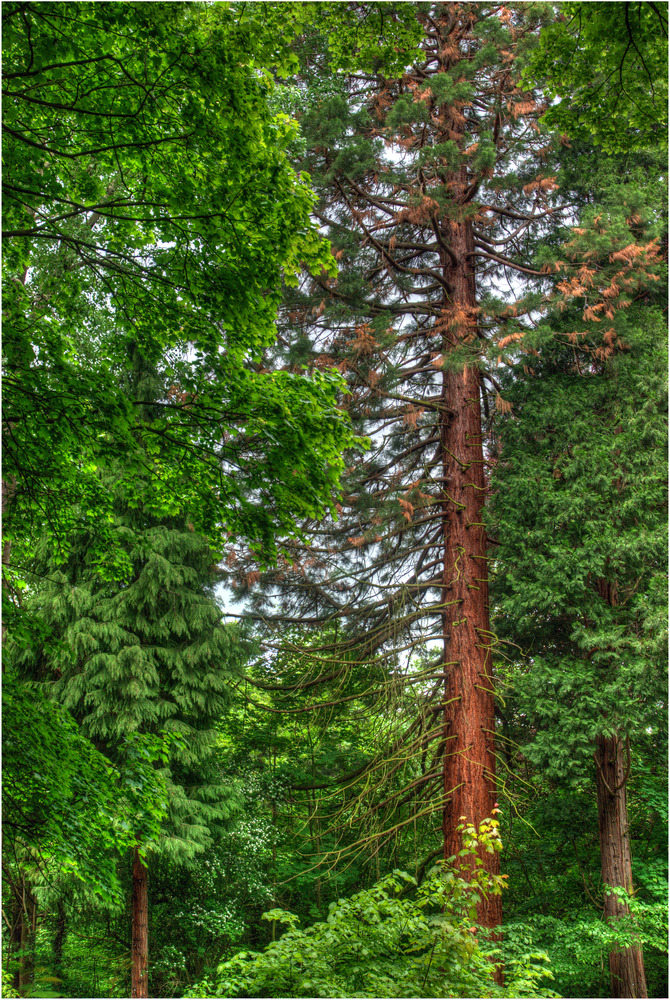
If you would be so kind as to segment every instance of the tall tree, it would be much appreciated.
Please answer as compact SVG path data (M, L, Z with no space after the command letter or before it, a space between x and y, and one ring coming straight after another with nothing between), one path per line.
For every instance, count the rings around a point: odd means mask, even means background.
M599 202L583 210L579 222L561 247L554 308L534 329L520 329L514 342L524 352L518 367L532 365L534 376L505 380L512 415L501 419L500 458L495 478L496 583L499 633L521 645L531 660L518 682L523 708L539 729L529 752L558 778L591 767L596 791L605 918L615 926L630 914L624 894L634 892L626 794L633 743L658 729L658 707L666 701L662 617L666 556L666 440L663 294L658 291L662 221L656 186L663 168L654 156L646 156L652 184L641 166L633 167L624 158L602 163L583 183ZM642 951L633 938L610 952L611 992L616 997L647 996Z
M288 615L303 616L306 600L316 625L336 617L346 620L344 639L364 663L380 656L396 674L406 668L410 649L431 649L431 662L423 677L426 705L423 723L409 732L404 754L429 755L422 790L441 817L443 850L447 858L461 848L457 828L462 815L479 824L495 806L494 702L487 588L488 550L482 510L487 488L481 406L489 407L496 380L485 363L500 307L490 299L493 282L509 272L542 277L525 259L528 230L552 217L555 180L546 163L551 144L538 134L536 120L542 110L536 95L518 86L520 58L535 39L542 10L529 5L440 3L415 7L421 54L399 80L384 74L369 55L347 74L333 77L323 59L312 54L306 77L313 87L301 120L309 148L307 163L321 197L315 213L330 238L340 269L337 281L321 277L288 295L284 326L293 344L288 360L337 365L347 376L351 395L344 401L358 428L372 439L369 456L351 463L339 522L315 531L307 560L298 552L273 581L284 594ZM482 903L480 918L490 926L500 923L499 898ZM495 854L483 858L496 871Z

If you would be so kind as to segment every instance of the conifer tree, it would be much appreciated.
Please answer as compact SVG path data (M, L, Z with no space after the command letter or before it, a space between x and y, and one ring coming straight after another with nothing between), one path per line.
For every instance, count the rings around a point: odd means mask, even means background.
M660 706L666 703L665 583L667 564L665 321L660 249L664 222L657 189L665 168L656 156L638 153L636 167L623 155L611 162L593 159L587 176L573 154L566 158L565 181L578 197L595 197L596 203L582 208L579 220L560 247L555 292L548 316L533 329L520 330L509 351L516 363L505 381L505 394L513 413L499 419L499 456L492 507L496 534L496 631L520 646L528 658L512 683L511 702L531 721L537 735L524 750L557 783L585 774L591 778L597 799L604 913L611 927L631 925L626 895L634 893L627 799L631 757L637 742L659 732ZM612 997L647 997L642 949L630 935L609 953Z
M425 699L423 720L409 731L401 759L420 756L428 763L418 786L442 821L441 836L445 858L460 850L457 828L462 816L479 824L495 807L494 701L487 588L488 549L482 511L487 488L482 409L487 413L496 392L488 341L500 332L500 305L491 299L496 283L514 272L541 280L544 274L529 262L528 233L552 219L556 182L550 167L551 143L539 134L537 120L543 108L536 95L519 87L519 68L525 51L533 45L543 9L531 5L439 3L415 6L421 52L400 80L384 75L369 54L346 74L325 79L324 59L314 56L305 75L312 88L302 120L309 150L305 160L321 197L316 212L340 265L337 281L324 276L288 296L284 320L290 361L339 366L351 390L343 403L372 445L364 460L352 462L338 522L315 531L307 558L296 549L273 582L284 595L286 614L320 626L333 617L345 620L344 638L363 664L381 658L397 676L416 652L430 650L429 666L420 681ZM491 927L501 921L498 897L481 906L480 919ZM487 854L483 862L495 870L497 857Z
M36 594L42 628L48 637L35 666L51 694L79 721L81 730L119 769L122 779L133 780L133 758L138 752L154 762L156 778L164 786L166 806L157 836L150 787L138 792L133 855L132 996L148 996L147 871L152 853L162 852L186 861L209 845L214 827L231 814L235 797L220 777L216 761L214 724L225 709L243 651L234 627L224 625L212 591L213 555L206 541L181 516L161 517L117 499L116 533L129 561L125 582L102 580L96 566L95 537L73 539L67 563L49 567L47 583ZM24 672L35 653L21 659Z

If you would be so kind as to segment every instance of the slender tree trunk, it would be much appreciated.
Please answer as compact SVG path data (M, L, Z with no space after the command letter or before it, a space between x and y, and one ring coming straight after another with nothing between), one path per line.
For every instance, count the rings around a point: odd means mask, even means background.
M321 840L319 832L319 825L316 810L315 792L310 793L308 789L307 794L308 826L312 850L317 856L321 853ZM321 876L319 874L315 882L315 895L316 905L319 911L321 907ZM312 781L316 781L314 765L312 771ZM320 867L318 871L320 874Z
M19 989L21 982L21 978L23 959L22 952L24 932L24 916L22 903L20 899L16 899L11 909L11 930L9 938L7 953L7 962L18 952L18 961L13 977L12 983L15 989Z
M626 796L627 769L622 739L618 736L599 736L596 742L595 759L602 879L606 887L623 887L629 894L633 890L631 857ZM647 998L647 992L642 947L631 947L610 952L609 959L611 994L613 998ZM612 922L628 914L628 907L612 894L605 895L605 919Z
M37 902L26 877L22 875L21 883L14 889L15 905L11 931L10 952L18 952L18 963L14 978L14 985L17 990L24 991L34 980L34 956L37 915Z
M442 386L441 438L443 486L443 639L445 666L445 720L444 793L448 801L443 816L444 857L455 855L463 845L457 828L463 817L476 825L490 815L495 803L494 700L491 673L486 530L483 521L485 483L482 438L479 373L476 368L468 365L458 370L445 369ZM473 247L470 223L450 223L449 244L453 254L444 264L444 272L453 290L443 315L443 351L447 354L475 336L476 305L474 279L468 256ZM481 923L491 928L502 922L501 896L493 896L481 903L477 914ZM482 853L485 868L493 874L499 874L499 854Z
M148 998L148 913L147 868L140 857L139 848L134 848L133 866L131 952L131 998Z
M32 942L30 915L28 910L29 900L26 900L20 911L20 955L17 979L18 990L22 991L32 982L33 976L33 964L31 960Z

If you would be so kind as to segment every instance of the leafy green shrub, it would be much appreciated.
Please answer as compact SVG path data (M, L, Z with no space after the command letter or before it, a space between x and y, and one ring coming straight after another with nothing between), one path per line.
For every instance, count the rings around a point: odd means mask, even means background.
M582 909L561 918L545 914L535 914L524 922L505 924L504 954L509 948L513 953L527 947L545 948L549 954L555 979L567 996L585 995L591 997L609 997L608 954L614 950L642 946L644 950L645 966L658 965L656 956L665 957L667 945L667 906L665 902L643 903L618 888L615 892L624 899L630 911L629 916L618 919L615 924L609 924L602 920L601 913ZM649 980L649 997L658 997L668 995L657 990L659 976L657 971Z
M13 978L12 973L6 966L2 971L2 997L12 998L16 998L20 996L13 984Z
M289 929L262 952L243 951L219 966L214 982L202 981L186 995L193 997L216 996L255 997L385 997L454 997L461 996L504 997L556 996L550 991L538 993L538 982L550 974L544 954L528 953L511 958L505 972L506 984L503 988L494 981L495 960L499 953L494 937L476 923L476 905L488 895L501 893L505 878L485 872L480 854L501 849L497 821L489 818L477 830L471 825L462 826L464 846L458 857L434 868L420 886L410 874L396 870L370 888L331 905L328 919L301 930L296 915L276 908L264 914L264 918Z

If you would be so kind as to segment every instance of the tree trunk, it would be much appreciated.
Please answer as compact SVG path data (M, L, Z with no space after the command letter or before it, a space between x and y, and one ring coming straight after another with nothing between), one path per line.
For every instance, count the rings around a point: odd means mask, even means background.
M135 846L133 861L132 912L131 979L131 997L148 998L148 917L147 868L140 857L139 848Z
M622 738L599 736L596 742L595 759L602 878L605 887L621 887L630 893L633 887L626 795L627 768ZM642 947L631 947L610 952L609 959L611 994L612 998L647 998L647 992ZM604 918L610 923L629 913L628 907L606 889Z
M13 978L13 986L20 991L26 990L34 980L35 943L37 916L37 901L26 875L21 871L19 881L11 881L12 906L9 911L11 915L11 924L7 944L6 963L15 955L17 963Z
M469 364L459 370L444 370L442 385L441 437L443 488L443 641L445 665L445 751L443 773L446 804L443 817L444 857L456 854L463 846L457 827L463 818L476 825L490 815L495 803L494 700L491 671L486 532L482 517L486 489L482 441L479 372ZM444 306L442 344L445 355L475 338L476 308L474 278L468 255L473 249L471 224L467 222L451 223L448 243L454 255L442 264L453 293ZM483 926L492 927L502 923L501 896L493 896L479 904L478 917ZM482 852L482 862L489 873L499 874L499 854Z

